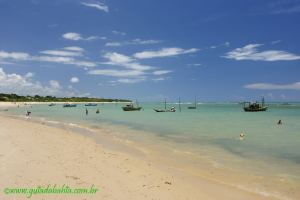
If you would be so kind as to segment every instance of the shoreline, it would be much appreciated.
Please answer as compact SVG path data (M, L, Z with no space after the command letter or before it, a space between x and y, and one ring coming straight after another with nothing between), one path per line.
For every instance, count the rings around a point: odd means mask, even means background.
M26 159L39 158L35 160L36 164L32 163L30 165L34 168L40 167L49 168L47 162L42 157L46 155L52 156L59 152L73 152L70 154L79 155L91 148L98 149L88 154L84 153L83 157L76 157L75 161L70 158L66 160L66 155L50 160L54 166L58 163L64 163L64 175L68 174L69 166L78 165L76 169L86 173L78 174L81 180L84 176L86 181L90 179L85 176L90 175L89 171L98 171L91 166L98 166L104 163L108 164L100 167L104 171L108 171L114 181L110 184L114 185L117 182L121 181L132 190L138 190L141 194L154 197L159 197L163 199L197 199L201 198L208 199L272 199L254 193L239 189L198 176L193 177L188 174L169 168L167 163L163 161L158 163L149 156L140 153L141 157L137 156L137 148L133 152L108 149L101 144L97 144L95 140L87 136L76 134L68 128L58 128L39 123L21 119L14 119L0 115L2 137L8 137L17 147L22 145L21 157ZM8 161L5 161L5 149L1 148L1 153L0 160L4 161L4 167L10 170L14 169L13 173L9 173L14 181L18 180L18 185L25 187L27 182L36 183L38 181L27 176L22 179L18 178L19 172L24 170L20 167L9 166L9 161L14 162L18 161L20 155L9 156ZM120 194L119 199L124 199L124 192L129 195L127 199L135 199L136 194L132 194L125 191L120 192L120 186L110 188L109 185L103 187L108 189L115 195ZM48 175L35 178L47 180L38 183L40 184L48 184L52 181L49 176L56 174L56 170L51 168ZM95 185L106 179L103 174L99 173L94 177L91 180L95 180ZM77 163L83 163L83 160L90 160L90 154L98 159L93 159L93 163L91 163L87 166L82 166ZM115 164L116 160L105 156L108 154L117 156L118 165ZM2 188L9 185L5 179L0 184ZM116 145L121 145L108 136L106 139L110 140ZM134 164L125 162L124 165L124 159L134 160ZM136 183L141 183L141 179L149 184L136 185ZM40 152L44 147L52 149L47 151ZM34 141L39 140L39 142L32 144L27 140ZM26 127L23 134L20 133L22 127ZM27 148L34 150L29 153L25 151ZM149 199L139 195L138 199ZM128 169L120 174L121 169ZM67 181L64 176L60 176L63 180ZM152 189L145 187L150 184ZM12 141L17 136L18 141ZM18 127L11 126L18 123ZM85 141L85 145L81 144L81 141ZM1 140L1 143L5 143L6 140ZM10 144L1 144L2 147ZM226 198L226 193L231 195ZM57 142L64 146L58 146ZM135 165L139 162L139 168ZM132 179L130 185L128 179ZM68 141L70 144L61 141ZM29 163L23 163L27 166ZM49 142L46 138L51 139ZM52 134L56 134L54 138ZM10 148L6 147L6 151ZM136 174L131 172L139 172ZM29 142L29 144L24 142L25 141ZM3 130L3 126L6 131Z

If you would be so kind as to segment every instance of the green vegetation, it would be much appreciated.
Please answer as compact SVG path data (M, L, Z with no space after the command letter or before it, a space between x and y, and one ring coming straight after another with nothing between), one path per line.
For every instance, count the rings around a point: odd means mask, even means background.
M37 95L33 96L26 95L28 96L22 96L15 94L8 94L0 93L0 101L13 102L130 102L130 100L118 99L95 98L83 97L64 97L46 96L41 96Z

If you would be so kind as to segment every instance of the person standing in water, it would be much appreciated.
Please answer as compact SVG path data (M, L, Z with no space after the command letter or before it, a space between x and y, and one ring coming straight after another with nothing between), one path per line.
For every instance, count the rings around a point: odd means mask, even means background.
M99 114L100 112L98 108L96 111L96 114Z
M86 115L88 115L88 110L86 108Z
M282 125L282 121L280 119L277 123L278 125Z

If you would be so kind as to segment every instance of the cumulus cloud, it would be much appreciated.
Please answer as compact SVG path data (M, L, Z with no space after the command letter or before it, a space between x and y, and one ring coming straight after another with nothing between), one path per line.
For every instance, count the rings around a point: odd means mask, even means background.
M71 83L78 83L79 82L79 78L77 77L72 77L70 80Z
M63 92L61 87L58 81L54 80L51 80L48 85L44 85L39 82L31 80L32 76L33 78L33 73L30 72L22 76L23 75L13 73L11 74L6 73L3 69L4 68L0 68L0 88L1 92L8 93L14 93L26 95L37 95L35 94L44 95L51 95L64 96L68 96L69 92Z
M300 90L300 82L294 82L296 83L286 84L279 84L263 83L257 83L245 85L244 87L250 89L268 90Z
M178 55L183 54L194 53L198 51L198 49L194 48L189 49L185 49L174 47L172 48L162 48L161 50L155 51L147 51L139 52L134 54L134 57L140 59L152 58L159 57L166 57Z
M92 3L82 2L80 3L85 6L94 8L101 11L108 12L109 12L109 7L103 3L99 2Z
M224 57L229 59L240 60L244 60L263 61L282 61L299 60L300 56L284 51L274 50L258 51L258 47L262 46L262 44L250 44L241 48L237 48L227 53Z

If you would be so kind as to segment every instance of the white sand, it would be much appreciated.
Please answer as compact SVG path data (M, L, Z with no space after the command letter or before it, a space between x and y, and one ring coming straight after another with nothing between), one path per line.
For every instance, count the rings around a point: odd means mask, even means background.
M3 190L8 187L34 188L40 185L46 187L48 184L61 186L65 184L72 188L89 188L93 183L99 191L94 195L55 195L51 194L45 195L33 195L30 199L101 199L136 200L149 199L174 200L193 199L197 200L201 199L208 200L216 199L241 200L272 199L212 181L203 178L180 175L171 171L162 170L149 160L141 159L125 152L113 151L105 148L98 144L92 139L79 134L58 128L48 126L34 122L0 116L0 199L26 199L25 195L5 195Z

